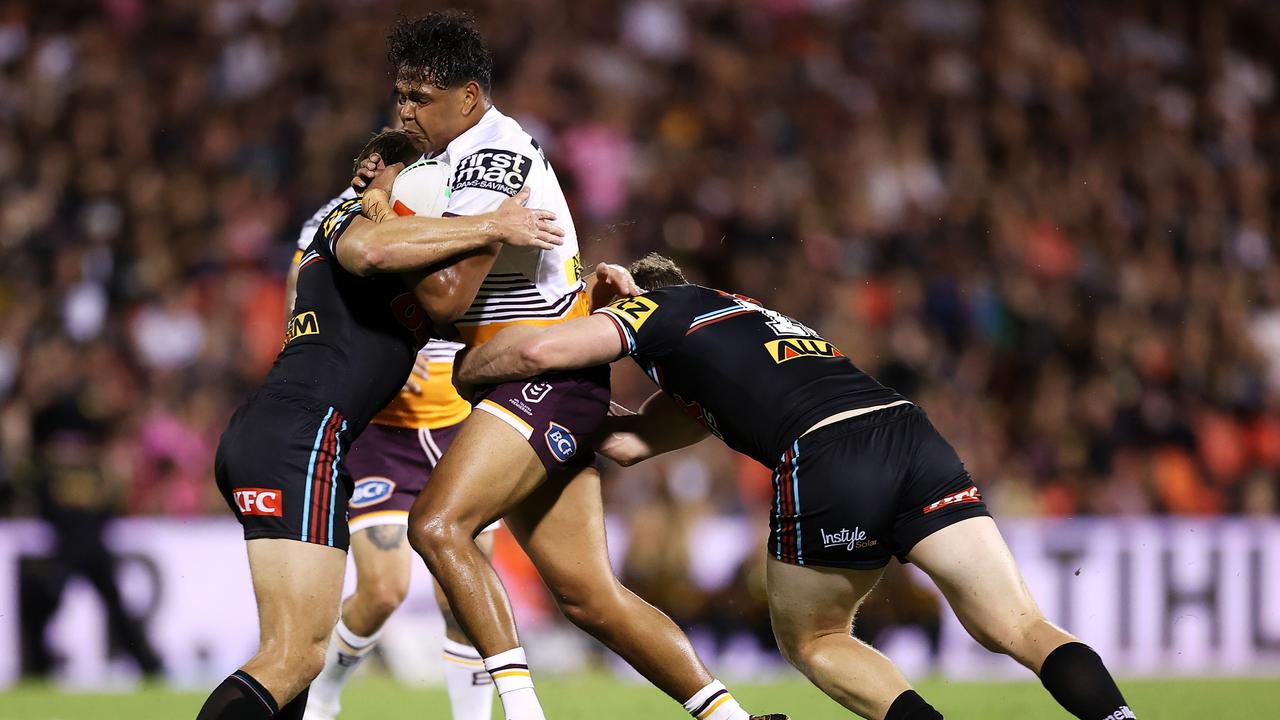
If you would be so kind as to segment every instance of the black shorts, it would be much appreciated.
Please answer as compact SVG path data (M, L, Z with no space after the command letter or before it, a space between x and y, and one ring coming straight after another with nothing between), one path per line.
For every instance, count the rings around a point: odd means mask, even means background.
M951 445L936 431L921 408L906 404L855 417L814 430L795 441L773 475L775 493L768 550L778 559L791 564L874 570L887 564L892 555L906 563L905 555L921 540L940 529L968 518L989 515L980 493Z
M220 440L215 461L215 478L224 498L244 528L244 539L282 538L346 549L349 545L347 509L353 483L344 465L344 455L353 438L341 413L334 408L318 406L308 401L259 391L235 412Z

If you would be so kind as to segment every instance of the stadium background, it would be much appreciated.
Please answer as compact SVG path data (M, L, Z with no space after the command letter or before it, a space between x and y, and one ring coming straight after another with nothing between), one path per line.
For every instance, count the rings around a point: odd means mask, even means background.
M494 98L544 146L571 198L587 264L659 250L675 254L700 281L750 295L817 328L873 374L922 403L980 481L1051 617L1072 606L1072 630L1109 649L1129 675L1259 675L1274 702L1280 662L1280 261L1277 257L1280 6L1265 0L1083 2L943 0L555 0L455 3L476 12L496 57ZM280 345L284 276L300 222L347 182L350 158L385 118L390 95L382 39L392 18L433 8L432 3L106 0L99 2L0 2L0 401L0 662L0 685L14 681L27 654L19 634L33 604L57 599L47 517L84 528L110 517L127 603L150 618L252 639L251 609L237 534L211 484L211 454L228 413L261 378ZM607 477L618 570L631 586L692 630L699 643L743 678L791 683L771 653L756 564L769 492L769 472L711 443ZM894 573L858 631L881 640L917 674L1004 676L1008 668L976 660L935 598L911 573ZM74 686L128 686L132 667L111 652L98 600L74 579L54 617L49 643L69 660L54 676ZM568 671L612 663L556 620L516 550L505 542L499 554L536 662ZM420 585L387 665L413 678L431 671L417 653L432 634L429 600ZM207 645L179 650L154 637L174 683L193 687L227 670ZM637 371L615 369L616 398L634 404L649 388ZM0 693L0 713L34 691L59 706L61 689ZM174 602L185 593L216 601L212 619ZM205 533L209 540L188 555L175 549Z

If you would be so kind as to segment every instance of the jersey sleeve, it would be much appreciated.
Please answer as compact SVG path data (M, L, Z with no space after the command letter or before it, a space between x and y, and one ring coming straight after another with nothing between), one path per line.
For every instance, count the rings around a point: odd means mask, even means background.
M472 216L492 211L505 200L516 195L524 188L534 167L534 158L530 155L514 150L495 148L484 148L469 154L456 164L453 172L450 199L445 211L445 215Z
M351 223L361 212L361 202L359 198L353 198L341 202L328 213L320 224L318 230L324 241L323 245L328 251L330 255L336 255L336 243Z
M683 339L688 329L692 310L678 295L658 290L639 296L619 299L595 311L613 320L628 354L643 359L659 359L671 352Z
M339 205L345 201L358 197L353 189L348 187L344 192L328 201L303 223L297 239L297 250L305 252L313 241L317 230L329 214Z

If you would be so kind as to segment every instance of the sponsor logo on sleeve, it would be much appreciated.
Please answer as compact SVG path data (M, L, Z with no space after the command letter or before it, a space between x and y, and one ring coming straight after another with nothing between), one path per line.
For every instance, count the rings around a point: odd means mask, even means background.
M320 333L317 315L314 311L306 311L292 316L289 321L286 331L286 335L285 342L286 344L300 337L310 335L317 335Z
M838 532L828 532L821 528L820 531L823 541L824 548L840 547L842 546L851 551L857 549L872 547L879 542L874 539L868 539L867 532L856 527L851 531L844 527Z
M233 495L237 506L242 516L260 516L281 517L283 513L282 491L278 489L252 488L246 488L233 491Z
M550 422L545 437L548 448L553 456L560 462L566 462L577 453L577 443L572 433L566 428L554 422Z
M834 345L825 340L811 338L794 337L768 341L764 346L774 361L779 364L794 359L804 357L837 358L844 356Z
M524 187L533 163L533 159L516 152L497 149L483 149L463 159L457 166L454 172L452 187L453 192L471 188L483 189L501 193L510 197L515 195Z
M377 504L391 497L397 485L391 479L380 477L368 477L356 482L348 506L355 508L362 508Z
M607 306L615 317L619 318L625 322L634 330L638 330L642 326L658 307L658 303L643 296L622 298L611 303Z
M979 490L976 486L971 486L970 488L947 496L925 507L922 514L926 514L949 506L966 503L976 503L982 500Z
M327 214L321 225L322 231L322 236L327 240L331 240L334 233L338 226L349 216L360 211L361 207L359 198L352 198L341 203Z

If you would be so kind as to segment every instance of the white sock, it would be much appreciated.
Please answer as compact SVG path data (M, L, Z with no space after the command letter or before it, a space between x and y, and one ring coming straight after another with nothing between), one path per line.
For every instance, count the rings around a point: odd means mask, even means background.
M486 670L484 662L474 647L445 638L443 642L444 677L449 698L452 720L490 720L492 711L493 681Z
M374 648L380 636L380 631L366 637L357 635L346 627L340 617L335 626L326 655L325 666L311 684L308 699L308 708L315 706L321 711L331 711L336 713L340 706L340 697L345 682L360 663Z
M534 686L523 649L518 647L484 659L483 663L493 680L503 705L506 720L545 720L545 716L535 693Z
M750 716L720 681L714 680L699 691L684 704L684 708L697 720L749 720Z

